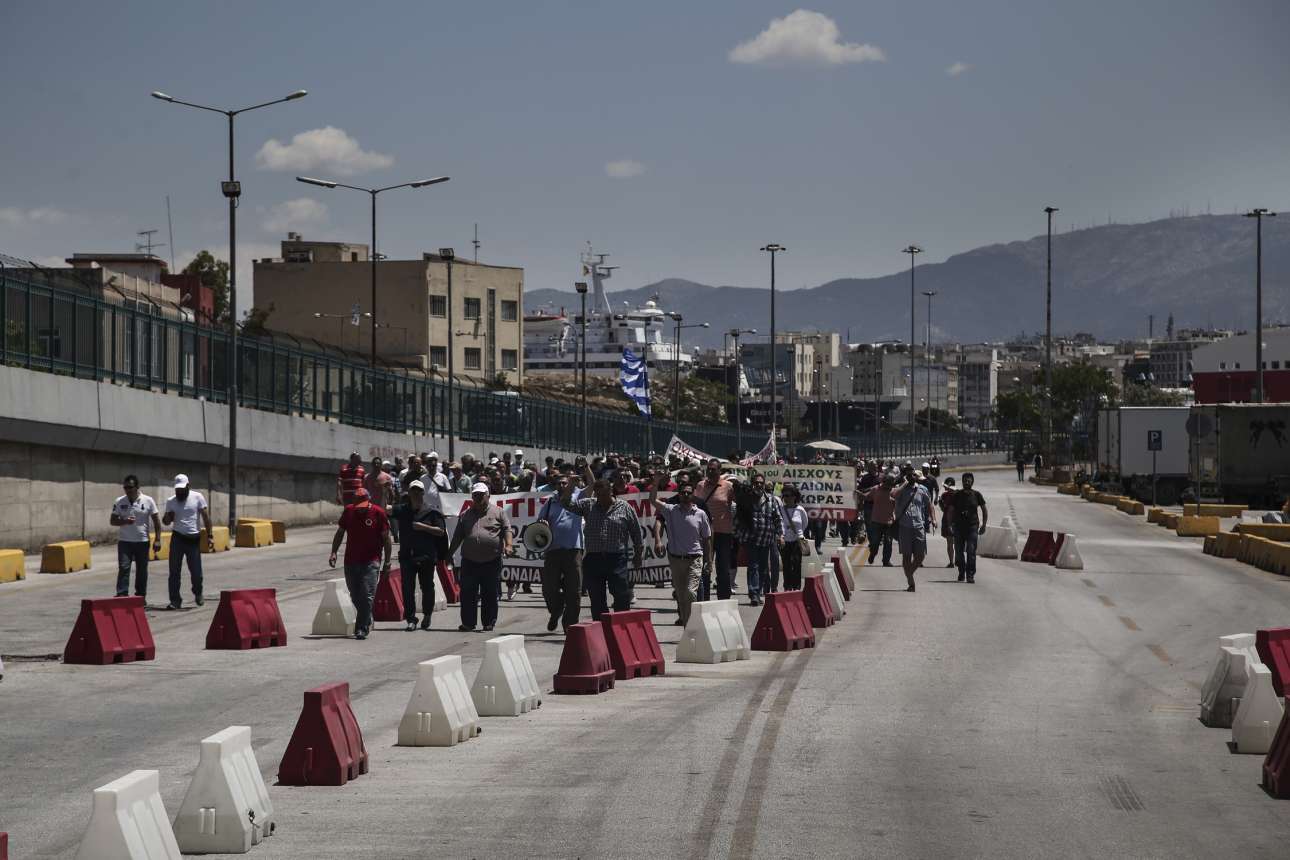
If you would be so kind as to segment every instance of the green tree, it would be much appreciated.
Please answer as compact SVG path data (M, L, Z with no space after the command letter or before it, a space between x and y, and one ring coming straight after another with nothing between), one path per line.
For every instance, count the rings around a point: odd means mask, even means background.
M1108 401L1114 400L1116 390L1110 371L1085 361L1054 366L1052 372L1053 427L1055 432L1060 428L1069 427L1075 416L1086 412L1103 397Z
M1121 394L1121 404L1127 406L1178 406L1185 405L1186 399L1184 395L1173 391L1167 391L1156 386L1148 384L1127 383Z
M201 284L213 290L214 316L216 322L227 322L229 315L229 264L225 261L216 259L208 250L201 250L183 270L183 274L196 275L200 278Z
M953 432L959 430L958 417L945 410L933 408L930 413L931 432ZM927 430L929 421L928 409L924 408L916 416L916 425L921 430Z
M1002 431L1029 431L1038 430L1040 421L1040 402L1033 390L1020 388L1013 391L1002 393L997 396L994 411L996 424Z

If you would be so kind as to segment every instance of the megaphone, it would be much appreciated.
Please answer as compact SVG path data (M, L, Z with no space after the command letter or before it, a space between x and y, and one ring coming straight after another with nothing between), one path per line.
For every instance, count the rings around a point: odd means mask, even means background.
M534 522L523 528L522 541L524 545L530 552L543 553L552 541L552 533L549 525L543 522Z

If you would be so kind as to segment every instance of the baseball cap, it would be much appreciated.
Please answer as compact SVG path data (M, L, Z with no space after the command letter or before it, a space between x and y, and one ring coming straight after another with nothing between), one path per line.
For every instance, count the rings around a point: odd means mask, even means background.
M428 454L428 458L439 459L439 455L438 452L432 451Z
M521 449L515 449L513 453L515 457L516 456L522 457L524 455L524 451Z
M501 461L496 457L492 457L489 462L489 465L495 465L499 463Z
M471 494L487 493L491 492L487 484L481 482L479 483L475 483L471 488Z
M173 485L175 489L182 488L187 488L189 485L189 477L185 474L179 474L175 476Z
M414 489L419 489L424 491L425 487L424 483L419 480L413 480L409 485L409 490Z

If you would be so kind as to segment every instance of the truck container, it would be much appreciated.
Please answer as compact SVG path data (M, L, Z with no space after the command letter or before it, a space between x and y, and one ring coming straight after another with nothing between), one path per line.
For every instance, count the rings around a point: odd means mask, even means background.
M1190 443L1189 469L1198 500L1245 504L1254 509L1275 509L1281 507L1290 491L1290 404L1238 404L1193 405L1188 423Z
M1100 412L1098 418L1097 456L1101 471L1117 477L1124 493L1144 502L1171 505L1177 503L1180 495L1189 483L1189 442L1187 427L1190 410L1185 406L1154 406L1150 407L1120 407ZM1159 434L1160 450L1151 452L1148 437L1154 432Z

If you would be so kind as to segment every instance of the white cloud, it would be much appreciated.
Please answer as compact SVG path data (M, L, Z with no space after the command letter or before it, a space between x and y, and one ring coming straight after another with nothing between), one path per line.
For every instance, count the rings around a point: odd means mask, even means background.
M308 226L314 226L326 221L328 213L327 205L310 198L304 197L286 201L270 207L262 223L263 228L270 233L283 233L290 229L298 229Z
M394 162L394 157L362 149L357 141L341 129L328 126L295 134L287 144L272 138L265 142L256 155L256 162L262 168L272 170L305 170L325 169L338 175L347 176L370 170L390 167Z
M614 178L629 178L641 175L646 169L645 165L638 161L631 159L622 159L613 161L607 162L604 169L607 176Z
M952 64L945 70L946 74L951 77L956 77L968 71L973 67L969 64L960 61Z
M783 18L772 19L766 29L753 39L739 44L729 52L729 61L739 63L834 65L872 61L886 61L885 53L876 45L840 42L840 30L835 22L823 14L799 8Z
M19 226L25 224L53 225L65 222L69 216L66 212L52 207L39 207L25 210L17 207L2 207L0 211L0 224L11 226Z

